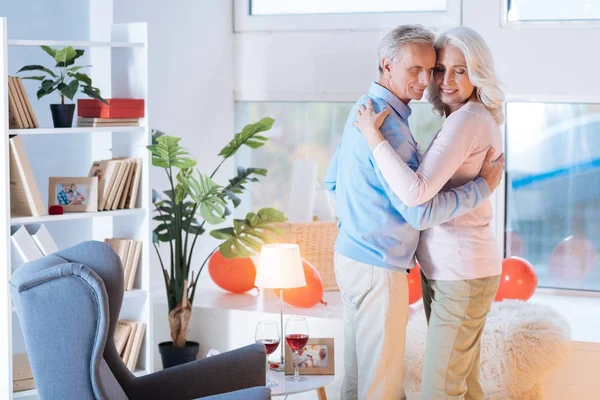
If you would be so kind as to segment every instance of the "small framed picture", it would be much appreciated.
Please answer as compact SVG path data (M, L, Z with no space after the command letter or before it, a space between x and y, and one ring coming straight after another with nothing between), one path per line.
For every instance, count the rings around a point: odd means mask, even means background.
M293 352L289 345L285 342L285 375L293 375L296 363L298 363L299 375L335 375L334 361L335 357L334 346L334 338L309 338L308 342L302 349L297 352ZM286 361L291 359L291 363Z
M65 212L98 211L98 177L49 177L49 197L48 206L53 205L61 205Z

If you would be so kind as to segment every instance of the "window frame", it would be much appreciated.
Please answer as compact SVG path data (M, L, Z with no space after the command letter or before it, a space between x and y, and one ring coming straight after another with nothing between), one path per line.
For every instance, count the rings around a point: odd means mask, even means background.
M447 10L443 12L401 12L377 13L318 14L254 16L250 15L250 0L233 0L233 7L234 19L233 23L234 33L245 32L272 31L372 31L390 29L402 24L420 24L435 29L445 29L462 24L462 0L447 0Z
M500 4L500 24L501 28L518 30L523 29L528 30L549 29L553 29L557 30L562 29L598 29L600 26L600 19L582 20L535 20L513 21L508 21L508 4L509 0L499 0Z

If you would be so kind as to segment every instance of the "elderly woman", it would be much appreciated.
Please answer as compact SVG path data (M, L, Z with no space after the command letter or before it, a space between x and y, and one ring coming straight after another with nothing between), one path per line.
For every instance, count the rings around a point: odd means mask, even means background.
M502 144L500 125L504 121L503 108L504 97L495 74L491 52L479 34L467 27L456 27L442 34L435 42L437 61L428 90L428 98L437 113L446 116L446 120L422 158L416 173L396 154L379 129L390 110L375 113L370 103L358 110L355 124L363 133L373 152L374 158L383 175L395 194L408 206L418 205L429 200L441 190L457 187L476 178L481 168L487 151L492 146L499 155ZM486 399L479 380L480 340L487 316L499 286L501 270L501 257L494 233L490 225L493 215L491 201L485 200L482 205L469 213L422 232L416 255L421 266L423 299L429 328L427 338L422 384L423 398L428 400L445 399Z

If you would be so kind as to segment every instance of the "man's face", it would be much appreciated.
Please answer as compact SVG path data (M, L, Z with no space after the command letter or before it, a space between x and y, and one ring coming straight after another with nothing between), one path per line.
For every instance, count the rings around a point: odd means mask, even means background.
M70 190L70 185L68 184L62 184L62 187L65 192L69 192Z
M425 90L430 81L432 72L436 63L436 52L431 44L421 43L411 43L402 45L395 59L391 60L386 58L382 59L383 78L383 85L407 105L412 100L421 100Z
M321 348L319 351L319 355L321 359L324 359L326 356L326 350L325 348Z

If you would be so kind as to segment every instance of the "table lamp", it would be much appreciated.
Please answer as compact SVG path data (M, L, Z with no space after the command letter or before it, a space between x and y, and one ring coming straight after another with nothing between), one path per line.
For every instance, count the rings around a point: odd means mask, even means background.
M281 363L277 370L283 370L284 366L284 353L283 349L285 345L283 327L283 289L297 288L306 286L306 281L298 244L269 244L263 245L260 254L255 282L255 286L259 288L280 289L280 333L282 336L280 339Z

